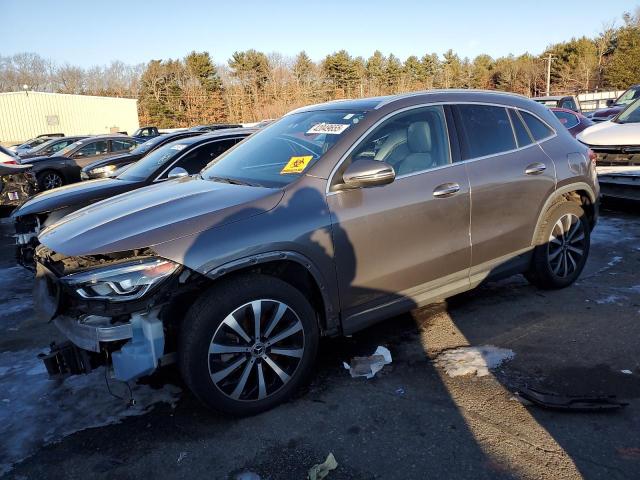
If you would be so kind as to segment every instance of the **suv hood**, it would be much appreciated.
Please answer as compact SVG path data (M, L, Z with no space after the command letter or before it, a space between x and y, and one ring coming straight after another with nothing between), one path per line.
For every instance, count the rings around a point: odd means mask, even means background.
M65 186L43 192L30 199L11 215L15 218L20 216L50 212L74 205L83 205L126 192L136 187L139 182L134 182L111 179L100 179L96 180L86 181Z
M593 146L605 146L640 145L640 123L627 123L621 124L609 121L606 121L592 126L586 129L577 136L577 139L583 143Z
M283 191L278 189L227 184L205 180L195 177L186 177L139 189L114 197L76 211L43 230L39 237L40 242L57 253L70 256L105 254L148 247L248 218L268 211L275 207L283 197Z

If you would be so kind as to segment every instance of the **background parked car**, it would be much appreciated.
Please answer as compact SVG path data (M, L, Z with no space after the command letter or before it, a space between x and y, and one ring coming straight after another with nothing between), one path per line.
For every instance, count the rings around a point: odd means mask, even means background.
M576 96L568 95L562 96L546 96L536 97L531 100L533 100L544 105L548 107L554 107L567 109L571 110L575 112L581 113L581 108L579 100Z
M0 163L9 164L18 164L21 158L13 151L0 145Z
M20 165L16 164L0 163L0 206L5 207L19 205L37 192L37 184L29 166Z
M159 183L175 176L184 176L197 173L213 159L255 131L254 129L223 130L204 135L193 135L163 145L132 165L116 178L98 179L74 184L40 193L25 203L13 213L17 237L17 257L19 262L28 268L32 266L33 251L37 243L37 235L42 227L52 224L67 214L103 199L146 186Z
M576 135L594 124L594 122L580 113L568 109L552 107L550 109L563 125L568 129L572 136L576 137Z
M177 133L158 135L140 144L129 152L101 159L91 163L82 168L81 173L81 180L112 177L123 167L131 164L165 144L183 138L200 135L206 132L192 131L177 132Z
M594 111L587 115L590 118L595 122L600 122L612 119L626 108L630 104L635 100L640 97L640 84L632 86L616 99L607 101L607 108Z
M17 153L17 154L21 154L46 142L54 137L42 136L37 136L39 137L32 138L21 144L11 146L9 149Z
M157 127L153 126L145 126L147 127L142 127L136 130L131 136L138 139L145 140L161 135Z
M640 98L638 98L620 113L610 121L597 123L578 134L577 139L590 147L596 155L596 163L600 166L640 166Z
M37 178L40 190L47 190L80 181L80 172L83 167L97 160L129 151L136 147L138 141L130 137L121 135L111 136L103 136L91 137L77 141L49 157L34 157L20 161L33 165L33 170Z
M89 137L85 135L86 136L74 136L59 138L53 138L35 147L18 154L22 159L44 156L50 156L58 151L79 140L87 138Z
M203 132L212 131L229 128L242 128L243 126L239 124L213 124L209 125L201 125L192 127L188 130L195 131L199 131Z

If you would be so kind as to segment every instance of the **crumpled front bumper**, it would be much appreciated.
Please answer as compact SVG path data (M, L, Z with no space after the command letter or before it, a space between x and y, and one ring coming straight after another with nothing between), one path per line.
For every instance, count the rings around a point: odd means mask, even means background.
M101 343L128 340L133 337L133 333L132 326L130 322L111 325L111 319L107 317L89 316L84 319L78 319L65 316L58 316L53 321L57 328L73 343L82 349L98 353L101 351Z

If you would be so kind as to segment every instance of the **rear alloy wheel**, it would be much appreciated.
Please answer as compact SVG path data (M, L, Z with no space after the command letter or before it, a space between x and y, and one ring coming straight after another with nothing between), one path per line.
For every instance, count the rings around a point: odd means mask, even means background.
M583 209L576 202L567 201L555 205L547 213L539 232L538 245L535 249L531 268L529 272L525 275L529 281L540 288L549 289L563 288L573 283L579 276L586 263L590 246L590 226Z
M181 372L188 386L207 406L221 411L238 415L248 415L269 409L288 398L307 377L313 365L317 351L319 336L315 312L302 293L289 284L277 278L253 274L234 279L211 288L191 308L182 326L178 353Z
M50 190L54 188L58 188L64 184L64 181L62 177L59 173L52 171L45 171L38 176L38 183L41 190Z

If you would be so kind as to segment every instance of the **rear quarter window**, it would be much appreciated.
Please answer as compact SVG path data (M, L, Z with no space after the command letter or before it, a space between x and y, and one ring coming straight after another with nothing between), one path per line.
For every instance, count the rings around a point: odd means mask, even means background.
M506 152L516 149L516 143L510 121L505 107L469 104L457 106L458 117L461 124L465 141L463 159L471 159Z
M533 137L536 141L540 141L549 137L553 135L554 131L548 126L540 120L531 114L524 111L520 111L521 115Z

